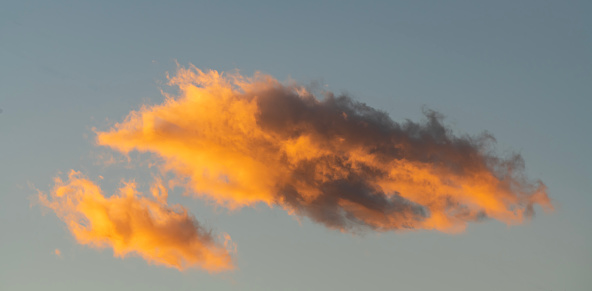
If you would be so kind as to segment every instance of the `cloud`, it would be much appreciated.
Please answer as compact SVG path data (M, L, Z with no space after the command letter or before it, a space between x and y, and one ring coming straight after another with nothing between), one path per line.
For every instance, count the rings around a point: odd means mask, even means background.
M55 186L49 196L40 192L38 197L41 204L53 210L61 220L65 222L69 230L79 243L97 248L112 248L115 257L125 257L129 255L138 255L151 264L160 265L181 270L198 267L211 272L230 270L234 268L232 257L226 246L229 242L229 236L223 244L217 242L210 232L202 226L180 205L168 205L166 201L166 189L157 182L152 189L154 199L144 197L138 192L133 182L126 183L119 193L108 197L104 196L99 186L86 178L80 172L70 171L67 182L55 177ZM55 254L59 256L61 252L56 249Z
M320 97L295 84L282 84L270 76L258 73L251 77L200 70L192 66L178 69L177 75L170 78L170 85L179 87L179 96L166 95L164 103L130 112L123 122L106 131L97 131L97 143L125 153L135 150L154 154L162 163L162 169L175 174L177 181L193 191L197 197L205 198L232 209L261 203L283 207L289 213L307 217L330 228L346 231L368 230L385 231L411 229L432 229L448 232L462 231L468 222L491 218L510 224L519 223L532 215L537 204L546 209L553 209L542 181L530 181L524 174L524 162L519 155L501 159L490 149L494 139L489 135L471 136L457 136L442 123L442 118L437 112L425 111L426 121L395 123L386 113L349 98L326 92Z

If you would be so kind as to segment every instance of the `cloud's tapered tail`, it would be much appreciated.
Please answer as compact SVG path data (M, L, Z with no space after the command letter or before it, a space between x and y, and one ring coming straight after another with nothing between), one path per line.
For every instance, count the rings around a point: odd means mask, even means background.
M161 159L163 169L173 173L199 197L204 197L231 208L253 205L261 202L282 207L293 214L306 216L329 227L347 231L371 229L381 231L404 229L433 229L450 232L461 231L468 222L490 217L511 224L516 223L533 214L533 206L537 204L552 210L545 185L540 181L532 182L525 177L522 158L518 155L505 159L490 152L491 136L457 136L444 126L438 113L427 111L425 122L396 123L385 113L346 97L325 93L321 99L297 84L284 85L268 75L258 74L248 79L236 73L224 74L191 68L179 68L176 76L170 78L170 85L179 86L180 96L168 96L162 104L144 107L129 114L125 120L107 131L97 133L97 143L127 153L133 150L153 153Z
M153 189L154 200L143 196L137 191L134 183L130 182L120 189L120 193L106 198L99 187L79 172L71 171L67 181L56 178L54 187L49 196L42 193L38 197L41 204L54 210L58 217L66 223L70 231L79 243L98 248L111 247L116 257L124 257L128 255L138 255L148 262L153 264L176 268L180 270L197 267L212 272L229 270L234 268L231 252L227 247L230 242L227 235L224 244L218 243L209 230L204 228L179 205L169 206L166 202L166 189L157 183Z

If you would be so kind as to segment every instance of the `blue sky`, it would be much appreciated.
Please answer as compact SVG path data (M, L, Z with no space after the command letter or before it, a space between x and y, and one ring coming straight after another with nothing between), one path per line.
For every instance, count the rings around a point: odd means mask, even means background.
M129 2L6 1L0 14L0 227L1 234L0 288L10 290L132 289L299 290L358 290L362 289L443 290L583 290L592 286L592 230L589 226L592 184L591 149L592 62L591 5L588 1L358 1L338 1L278 3L274 1L228 2ZM95 145L94 127L102 131L142 105L160 103L167 72L175 72L176 63L221 71L236 69L247 76L259 70L281 80L292 79L304 84L316 82L330 91L347 93L355 99L387 112L395 122L422 119L422 105L445 114L447 123L459 134L478 134L485 130L496 136L498 153L520 152L526 162L526 174L545 182L557 209L548 215L539 208L532 222L511 226L492 220L471 224L464 233L453 235L430 231L371 233L358 236L330 230L303 217L300 222L281 209L262 206L231 211L182 195L182 189L171 192L171 199L186 206L199 220L215 230L229 233L238 246L236 270L216 275L197 270L182 271L149 265L139 258L114 259L110 249L96 250L78 244L55 214L29 202L38 190L49 191L58 172L81 170L93 179L102 174L101 186L110 194L121 178L134 178L144 188L151 173L146 169L97 166L97 156L116 152Z

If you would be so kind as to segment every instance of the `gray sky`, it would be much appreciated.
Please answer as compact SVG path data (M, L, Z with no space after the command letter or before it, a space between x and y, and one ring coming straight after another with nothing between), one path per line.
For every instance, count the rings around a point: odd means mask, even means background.
M338 1L278 3L274 1L206 2L201 3L128 1L69 2L65 1L5 1L0 12L0 234L0 289L13 290L137 290L359 290L363 289L440 290L582 290L592 287L592 238L591 153L592 40L589 1ZM545 183L557 210L547 215L539 207L533 221L511 226L492 220L470 224L465 232L453 235L432 231L390 232L353 235L329 229L306 218L297 219L277 207L272 209L264 205L233 211L182 195L182 188L169 193L171 201L183 204L201 223L217 232L228 232L238 247L235 271L214 274L198 270L182 271L148 264L138 257L114 258L111 249L98 250L79 245L55 214L29 202L38 189L47 193L53 185L52 178L71 169L82 171L109 193L115 192L121 178L137 180L141 191L148 192L151 171L145 167L105 166L96 163L101 155L121 156L107 148L96 146L93 128L104 130L143 104L160 104L167 72L175 73L175 61L182 65L194 64L197 68L224 71L238 69L247 76L258 70L283 81L292 79L304 84L318 83L324 88L339 93L345 92L357 100L387 112L394 121L422 120L422 106L441 112L457 134L478 134L485 130L496 136L498 153L520 152L526 162L526 174Z

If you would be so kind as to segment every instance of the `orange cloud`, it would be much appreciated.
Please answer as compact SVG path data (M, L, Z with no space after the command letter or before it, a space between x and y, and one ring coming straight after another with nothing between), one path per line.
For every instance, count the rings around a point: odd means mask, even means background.
M112 247L115 257L124 257L130 254L137 254L150 263L182 270L197 267L213 272L234 269L232 258L228 249L216 242L209 231L205 229L187 213L186 209L178 205L169 206L166 202L166 189L158 184L153 187L154 200L144 197L137 191L134 182L126 183L115 196L105 197L99 187L79 172L71 171L66 182L56 177L54 187L49 196L40 192L39 197L41 204L55 211L58 217L66 223L70 231L79 243L98 248ZM56 255L61 254L56 248Z
M537 203L547 209L553 209L543 183L529 181L523 174L523 162L519 155L503 159L491 153L490 146L493 139L489 136L456 136L441 123L442 118L435 112L426 112L427 121L422 123L411 122L396 123L385 113L343 96L336 96L329 92L321 99L297 84L284 85L267 75L257 74L251 79L235 73L227 74L210 71L205 72L193 67L180 68L169 84L180 89L179 96L167 96L163 103L131 112L123 122L104 132L97 132L97 143L125 153L134 150L153 153L163 160L162 169L173 173L200 197L205 197L231 209L261 203L280 206L292 213L306 216L329 227L342 230L371 229L382 231L404 229L433 229L449 232L463 231L468 222L491 218L510 224L519 223L533 214L533 208Z

